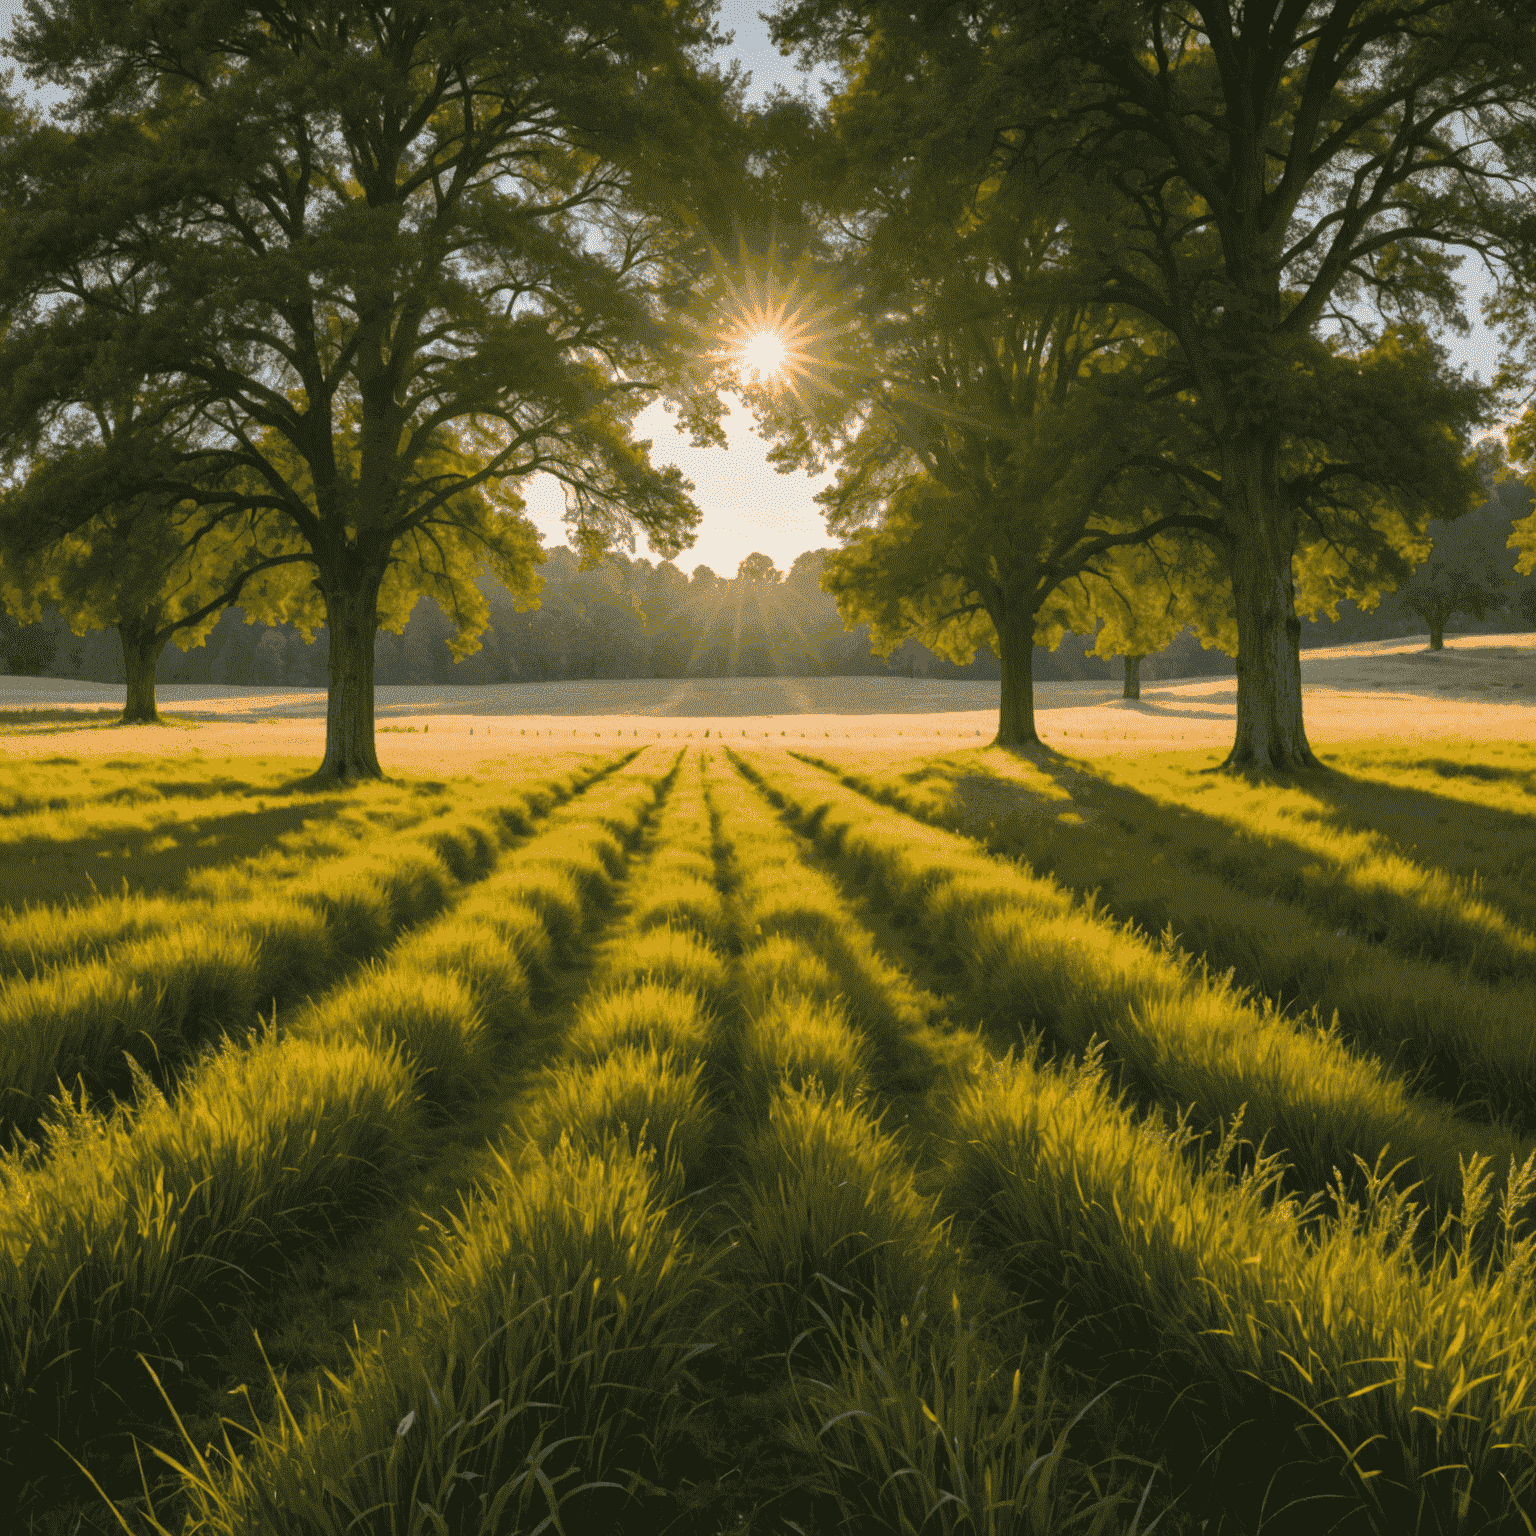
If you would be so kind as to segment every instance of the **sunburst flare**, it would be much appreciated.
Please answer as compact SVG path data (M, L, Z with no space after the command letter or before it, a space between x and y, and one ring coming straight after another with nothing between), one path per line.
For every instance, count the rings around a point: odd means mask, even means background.
M804 404L808 394L833 387L849 365L843 354L853 322L847 299L825 280L803 270L794 272L786 284L777 274L776 252L770 252L764 270L754 272L744 255L734 274L716 260L722 291L713 316L714 345L709 351L716 362L746 384L778 394L786 392Z

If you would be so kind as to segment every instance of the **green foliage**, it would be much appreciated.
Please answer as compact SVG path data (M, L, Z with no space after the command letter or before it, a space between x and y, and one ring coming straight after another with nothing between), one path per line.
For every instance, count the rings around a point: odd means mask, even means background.
M656 469L629 429L639 406L663 393L681 404L696 436L719 441L718 408L691 379L692 357L664 323L662 296L700 268L699 220L714 216L741 152L732 128L735 83L697 66L695 51L713 38L708 11L690 2L637 16L598 0L567 18L452 4L423 25L366 8L324 27L305 0L257 23L240 7L200 11L170 37L146 11L96 18L91 0L27 19L11 43L26 68L69 80L73 127L11 123L0 173L29 188L5 207L3 289L11 322L0 356L10 440L58 467L28 480L21 516L38 531L77 528L101 505L152 493L235 524L270 516L299 543L315 588L257 586L251 612L311 625L322 598L339 695L323 771L334 778L375 777L369 661L380 617L402 623L418 591L435 594L455 621L454 655L470 654L486 615L472 578L486 562L523 601L536 595L536 538L513 487L543 471L564 483L573 540L587 562L640 527L666 555L685 548L700 515L677 468ZM153 403L154 432L113 441L100 434L85 402L144 389Z
M738 564L737 579L754 582L776 583L782 579L770 557L759 553L751 553Z

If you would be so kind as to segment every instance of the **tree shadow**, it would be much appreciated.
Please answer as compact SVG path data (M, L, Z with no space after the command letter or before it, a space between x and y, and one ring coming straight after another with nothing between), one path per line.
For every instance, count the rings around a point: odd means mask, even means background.
M1206 707L1205 701L1180 701L1176 704L1164 703L1146 698L1110 700L1100 707L1112 708L1122 712L1131 712L1152 718L1230 719L1228 706L1235 704L1235 691L1230 695L1207 695L1211 707Z
M1342 911L1317 922L1410 955L1426 954L1424 932L1438 930L1445 949L1425 956L1456 966L1472 965L1483 980L1536 976L1531 960L1516 946L1505 955L1473 916L1460 917L1448 892L1440 893L1440 905L1426 912L1423 898L1389 883L1353 897L1345 887L1351 864L1271 822L1254 832L1199 807L1198 795L1216 789L1221 779L1206 779L1184 803L1170 806L1125 784L1113 783L1043 746L1002 749L1037 768L1065 797L1050 801L1022 786L980 774L955 780L960 829L984 836L989 823L1011 818L1036 827L1044 820L1087 827L1102 820L1178 860L1186 868L1218 877L1239 890L1306 908L1306 897L1325 887L1334 892ZM1223 772L1251 786L1272 784L1303 789L1318 805L1297 818L1313 828L1380 835L1391 853L1426 871L1449 875L1467 891L1476 877L1476 896L1518 927L1536 930L1536 804L1530 816L1475 804L1325 766L1281 774L1269 769L1227 769ZM1115 862L1107 859L1102 876L1106 887L1114 885ZM1129 847L1117 856L1135 858Z
M124 722L122 707L84 709L39 707L0 709L0 733L12 735L29 735L27 727L48 727L48 734L62 734L89 730L94 731L147 724L158 725L173 729L193 729L205 721L216 717L206 713L174 712L162 711L155 722Z
M16 909L28 904L91 901L104 890L155 893L173 892L181 887L192 872L212 866L235 863L266 852L282 837L314 822L332 820L350 804L346 796L168 823L151 828L123 827L75 838L51 839L44 836L20 838L5 844L5 905ZM270 799L286 794L283 788L264 788L250 792Z

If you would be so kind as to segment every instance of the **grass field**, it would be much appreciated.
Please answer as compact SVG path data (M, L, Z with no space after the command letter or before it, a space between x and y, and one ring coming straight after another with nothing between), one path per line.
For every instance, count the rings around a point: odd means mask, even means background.
M608 732L526 745L492 773L312 793L286 758L18 758L0 775L0 853L9 872L0 941L0 1529L53 1533L726 1533L1459 1533L1536 1531L1536 750L1514 742L1328 747L1332 772L1277 782L1210 775L1207 750L1077 759L941 743L784 740Z

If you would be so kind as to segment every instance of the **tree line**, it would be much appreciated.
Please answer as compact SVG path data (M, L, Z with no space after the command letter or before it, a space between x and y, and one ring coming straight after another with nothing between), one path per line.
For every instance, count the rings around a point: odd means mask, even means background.
M1299 686L1303 624L1420 596L1433 643L1458 614L1484 621L1511 593L1453 558L1457 528L1531 478L1536 413L1519 414L1536 350L1531 169L1536 151L1536 29L1518 0L1424 0L1409 8L1320 0L1265 6L1122 0L910 6L885 0L783 0L769 20L776 43L834 79L825 105L782 92L749 109L741 76L708 63L721 42L709 0L532 8L481 0L200 5L62 0L28 8L8 47L31 81L61 89L66 107L45 123L9 93L0 107L0 390L0 597L17 626L55 611L118 630L131 718L152 718L160 657L241 615L325 640L326 778L374 776L373 684L421 596L430 596L464 667L495 639L571 630L517 487L541 471L562 482L576 566L592 572L643 531L666 565L691 545L701 514L680 471L656 468L631 426L641 405L663 399L698 444L723 444L721 388L743 391L782 471L835 471L820 500L836 547L818 577L844 625L888 658L914 643L959 669L990 648L1001 670L1000 744L1032 745L1035 658L1076 633L1100 660L1153 656L1184 633L1235 659L1238 723L1229 766L1312 768ZM1465 257L1488 265L1504 347L1500 379L1486 387L1449 366L1438 335L1466 327L1456 266ZM806 665L740 589L725 664ZM720 665L691 583L670 623L685 665ZM1504 540L1519 577L1536 565L1536 520L1526 510Z
M885 656L872 650L869 624L847 628L819 578L831 548L805 552L782 574L761 554L752 573L727 581L702 564L687 576L676 564L609 554L598 567L583 569L576 553L561 545L547 552L540 606L520 612L506 589L488 573L475 578L490 612L480 651L458 660L451 651L452 620L433 599L419 601L400 634L380 633L375 643L375 684L452 686L593 679L724 676L887 676L969 680L999 680L1000 660L985 643L970 664L960 666L911 638ZM1432 557L1370 613L1344 602L1337 620L1318 618L1304 624L1301 648L1429 634L1431 646L1442 646L1446 630L1504 634L1536 630L1536 578L1515 575L1515 557L1507 547L1512 525L1530 512L1531 492L1508 480L1466 518L1442 527L1431 523ZM276 687L324 687L327 679L328 638L323 624L308 641L292 623L250 623L237 603L184 650L172 645L159 655L156 682ZM122 646L114 628L74 633L63 615L54 609L29 626L0 613L0 671L122 684L127 678ZM1234 673L1233 660L1186 628L1167 645L1130 667L1094 653L1096 636L1065 635L1054 652L1037 646L1032 666L1037 681L1123 681L1127 697L1139 694L1139 682Z

